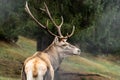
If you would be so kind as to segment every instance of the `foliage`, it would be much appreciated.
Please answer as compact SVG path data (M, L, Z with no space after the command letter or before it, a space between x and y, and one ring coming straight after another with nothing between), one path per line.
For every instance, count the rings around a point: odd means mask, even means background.
M53 32L57 33L55 27L54 29L53 25L48 18L48 17L45 13L40 10L40 8L43 8L44 4L43 4L45 1L48 6L53 18L58 25L61 21L60 16L63 16L64 20L64 24L62 28L62 32L65 36L67 31L69 33L70 32L73 25L77 26L76 27L75 35L71 38L70 39L69 41L74 43L81 47L82 49L82 51L88 51L94 53L102 52L107 53L112 53L118 51L120 51L119 48L120 50L119 42L120 44L119 34L120 30L119 26L120 8L119 4L120 2L119 0L30 0L28 1L30 9L33 14L41 23L46 24L47 19L49 22L49 29ZM23 0L18 0L20 1L14 0L1 0L0 3L0 23L0 40L3 39L7 40L8 41L12 41L16 42L18 38L18 35L22 35L27 37L36 39L41 40L39 39L45 38L42 40L46 40L46 39L44 35L48 35L46 31L42 30L36 23L34 23L30 17L25 11L24 9L25 1ZM49 36L48 42L52 41L51 40L51 38Z
M16 42L18 38L17 29L18 25L19 27L20 21L20 17L19 19L20 15L18 15L18 12L22 10L19 10L19 8L21 5L22 1L19 1L19 3L16 3L16 0L10 1L12 0L0 0L0 16L1 14L0 19L0 23L1 21L0 26L0 40L5 40L9 42L13 42L11 41Z
M83 50L88 51L94 53L115 53L119 54L120 46L119 47L120 41L120 35L119 37L120 32L119 21L120 17L119 13L120 15L120 8L119 4L120 2L115 1L113 2L112 0L110 1L106 1L102 2L103 7L102 12L100 15L100 17L98 17L94 25L82 31L80 37L81 42L80 42L83 49Z

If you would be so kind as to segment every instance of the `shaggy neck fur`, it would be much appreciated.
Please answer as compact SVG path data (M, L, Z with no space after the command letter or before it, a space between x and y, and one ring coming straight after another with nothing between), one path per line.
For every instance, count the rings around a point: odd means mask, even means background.
M43 51L48 54L50 61L55 71L59 68L59 66L61 63L63 59L60 55L60 54L57 50L53 43L48 47L48 48Z

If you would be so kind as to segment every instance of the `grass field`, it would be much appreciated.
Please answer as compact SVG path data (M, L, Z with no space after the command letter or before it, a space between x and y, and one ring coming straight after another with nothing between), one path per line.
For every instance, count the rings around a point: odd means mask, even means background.
M4 80L6 79L6 80L11 80L10 77L14 78L20 78L21 67L23 62L25 59L27 57L33 54L36 50L36 42L32 40L22 37L18 37L20 38L18 42L16 43L18 44L9 44L2 41L0 41L0 77L1 75L0 80L3 80L3 76L4 77L9 77L9 78L7 79L5 78Z
M0 77L0 80L22 80L20 79L7 77Z
M92 57L91 58L91 59L86 58L82 57L75 56L73 57L67 58L62 64L62 66L61 66L64 70L74 72L80 73L84 73L85 75L85 73L98 74L108 78L112 80L120 80L120 65L106 60L104 59L102 59L98 58L100 59Z
M28 39L20 36L19 38L20 38L18 42L17 41L17 45L15 44L9 44L2 41L0 41L0 80L20 80L20 75L21 65L22 67L21 63L25 60L25 58L33 54L36 50L36 42L33 40ZM112 80L120 80L120 63L117 63L113 61L108 60L108 57L95 56L87 55L85 54L87 53L82 53L82 56L73 56L65 59L61 65L61 69L63 69L65 71L80 73L84 73L99 74L103 76L111 79Z

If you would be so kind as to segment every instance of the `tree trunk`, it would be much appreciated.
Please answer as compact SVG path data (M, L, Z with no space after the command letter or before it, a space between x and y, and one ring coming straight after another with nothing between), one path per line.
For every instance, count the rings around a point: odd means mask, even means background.
M41 36L37 38L37 51L42 51L48 47L52 42L53 41L53 37L50 37L52 36L48 34L44 34L44 36Z

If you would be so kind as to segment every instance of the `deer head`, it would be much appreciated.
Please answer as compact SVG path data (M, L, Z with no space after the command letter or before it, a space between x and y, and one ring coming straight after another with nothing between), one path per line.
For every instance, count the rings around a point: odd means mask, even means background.
M53 36L55 37L54 42L53 40L53 44L55 47L57 51L58 49L58 54L59 52L61 56L72 55L80 55L80 51L81 53L80 49L74 46L67 42L67 39L73 35L75 30L75 29L74 25L71 33L66 35L67 36L63 36L61 31L61 27L63 24L63 18L61 15L61 23L58 25L56 24L52 17L48 8L46 4L44 3L45 8L43 10L41 7L41 10L48 14L49 17L52 23L53 23L57 30L58 34L58 35L55 34L48 29L48 25L45 26L38 21L32 14L28 6L28 5L27 1L26 4L25 9L26 11L37 24L44 29Z
M74 46L67 42L67 39L60 39L60 41L58 37L55 37L54 42L54 44L52 45L54 45L56 49L54 50L58 50L57 51L60 55L62 58L73 55L80 55L81 51L80 49Z

